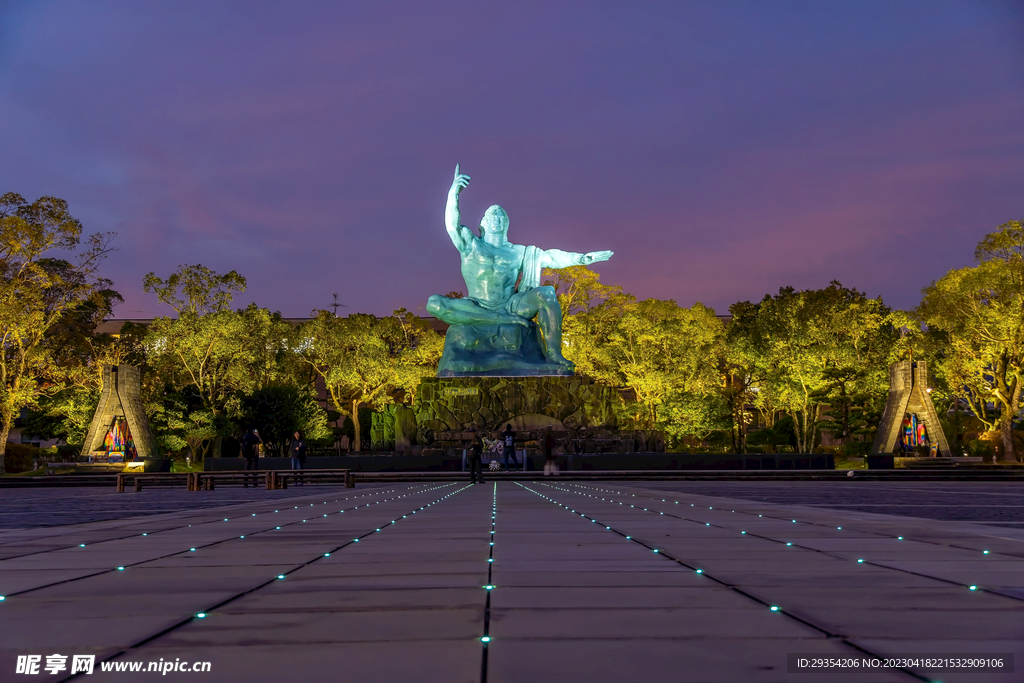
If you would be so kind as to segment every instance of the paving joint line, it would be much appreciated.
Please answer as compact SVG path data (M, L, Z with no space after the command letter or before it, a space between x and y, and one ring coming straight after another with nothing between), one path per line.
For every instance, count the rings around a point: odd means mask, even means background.
M487 564L487 584L484 588L486 592L484 616L483 634L481 638L482 645L481 668L481 683L487 683L488 669L488 656L490 639L489 632L492 590L494 589L492 576L494 557L497 495L497 482L494 482L492 492L492 513L489 537L489 548Z
M766 601L742 589L737 586L711 576L698 567L692 565L668 553L662 551L613 527L605 525L606 529L623 537L664 557L674 563L710 579L714 582L751 600L823 634L829 639L836 640L853 649L872 658L884 659L885 658L849 640L844 636L833 633L826 629ZM583 513L579 513L568 506L563 505L533 489L516 482L517 484L554 504L595 523L600 524L596 519ZM901 668L888 669L901 672L925 683L938 683L907 668ZM539 482L543 485L560 490L555 486L545 483ZM562 491L568 493L572 491Z
M932 541L917 539L911 539L915 542L931 545L938 547L947 547L974 552L978 552L976 548L972 548L951 543L941 543ZM760 514L745 510L739 509L739 514L751 515L756 514L767 519L775 519L781 521L787 518ZM628 495L622 492L616 492L609 489L602 489L587 487L570 482L565 483L580 488L595 491L600 491L617 493L620 495ZM1024 559L1024 554L1017 554L999 551L995 551L989 554L998 555L1002 555L1010 558L1019 559ZM876 531L858 529L858 532L883 538L891 538L891 537ZM802 522L806 524L825 527L830 525L817 522ZM728 499L726 496L709 496L706 494L694 494L708 497ZM640 495L643 497L652 500L657 501L656 497L649 495ZM1021 542L1021 539L1005 539L1015 542ZM736 499L742 502L754 502L743 499ZM957 520L928 520L931 521L959 521ZM926 518L911 518L909 519L920 520ZM838 508L825 508L830 511ZM632 496L636 497L636 494L627 494ZM964 520L958 520L970 523L972 522ZM668 502L665 498L661 502ZM774 502L773 505L781 505ZM856 510L848 510L852 513Z
M372 531L367 532L351 540L294 567L286 572L279 574L275 577L243 591L237 593L158 632L142 639L103 659L100 663L109 662L143 646L186 625L205 618L215 610L277 582L296 572L337 552L379 532L383 529L396 524L400 518L397 517L393 520ZM413 514L466 490L470 486L464 486L409 513ZM77 679L88 674L81 672L59 679L58 683ZM447 483L436 488L455 485L454 483ZM401 519L407 518L406 514Z
M46 549L23 554L5 557L0 557L0 562L64 550L68 550L81 546L78 544L72 544L72 545ZM102 539L88 544L90 546L132 538L140 535L137 531L128 535ZM141 535L153 535L176 530L193 527L193 525L183 525L173 526L148 532ZM0 544L0 547L11 545L15 545L17 541L11 541ZM200 512L215 511L219 508L211 507L195 514L202 514ZM218 523L214 521L202 522L197 526ZM377 495L381 492L372 492L364 495ZM388 493L393 492L398 489L392 489L382 493ZM251 503L241 503L236 506L248 505ZM339 502L343 499L336 499L332 502ZM237 507L234 505L220 507ZM75 532L69 531L68 535ZM258 514L270 514L262 512ZM146 515L139 515L140 518ZM62 536L67 534L59 534Z
M279 530L299 524L308 523L305 519L300 521L290 522L271 528L263 529L239 536L232 535L232 537L194 546L187 550L179 551L99 571L93 573L4 594L0 598L0 602L4 602L10 598L20 596L37 591L98 576L121 571L160 560L186 554L232 541L241 540L248 536L254 536ZM454 484L443 484L445 485L429 488L408 495L415 495ZM326 517L341 514L346 510L330 513L314 519L320 520ZM404 496L398 496L382 501L375 501L375 504L397 500ZM370 507L367 505L346 509L351 510ZM131 538L148 534L135 534Z
M1024 598L975 584L965 585L959 582L910 570L883 564L873 561L858 559L857 563L876 567L932 580L951 586L966 587L973 592L990 594L1019 602L1024 602ZM767 541L821 554L830 558L845 562L850 562L849 558L837 554L833 552L803 545L797 542L785 541L760 534L742 530L740 534ZM687 517L644 508L642 511L658 512L660 516L665 516L726 531L735 531L728 527L692 519ZM586 495L568 489L564 489L552 484L544 484L552 488L576 495ZM824 527L825 525L809 522L801 522L807 525ZM930 543L942 547L951 547L947 545ZM956 548L962 550L978 551L974 549ZM898 535L897 540L903 541L904 537ZM770 517L769 519L780 520L784 518ZM882 536L889 541L893 539L888 536ZM602 497L601 501L613 503L614 501L605 501ZM913 541L924 543L929 542Z

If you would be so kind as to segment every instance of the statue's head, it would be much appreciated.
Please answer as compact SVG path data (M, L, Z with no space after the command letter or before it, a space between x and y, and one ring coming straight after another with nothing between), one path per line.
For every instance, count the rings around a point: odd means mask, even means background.
M481 237L494 236L503 239L507 233L509 222L508 216L504 209L498 205L493 205L488 208L483 217L480 225L481 233Z

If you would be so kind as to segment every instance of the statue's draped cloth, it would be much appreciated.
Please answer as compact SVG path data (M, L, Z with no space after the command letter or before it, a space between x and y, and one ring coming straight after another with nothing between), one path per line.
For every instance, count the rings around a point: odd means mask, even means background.
M522 269L521 279L516 292L522 293L531 290L540 286L541 270L541 257L544 251L535 245L530 245L526 247Z

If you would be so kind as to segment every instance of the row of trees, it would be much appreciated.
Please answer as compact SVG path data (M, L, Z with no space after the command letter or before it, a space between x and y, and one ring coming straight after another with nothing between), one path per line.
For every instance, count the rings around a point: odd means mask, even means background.
M730 307L727 321L700 303L685 309L673 301L637 300L617 287L602 284L597 274L581 266L548 273L548 283L556 287L565 317L565 354L585 374L630 391L621 408L625 422L644 428L659 428L678 443L696 445L725 434L732 449L743 453L751 445L770 447L789 442L800 452L812 452L825 432L841 442L869 443L880 419L888 389L888 365L903 358L929 360L935 382L932 395L942 414L966 415L990 436L997 436L1004 459L1017 461L1013 432L1021 407L1021 374L1024 367L1024 224L1013 220L987 236L977 246L974 266L953 270L924 289L921 304L912 311L895 310L835 281L822 289L798 291L788 286L756 303L738 302ZM767 428L751 433L754 423Z
M107 363L127 363L143 367L143 398L160 447L171 452L187 450L198 460L208 455L219 456L224 438L238 435L244 428L257 427L270 450L282 455L293 431L299 428L310 441L333 441L336 434L328 423L344 416L351 419L355 450L361 448L360 406L378 407L412 397L420 377L434 373L444 340L418 318L401 309L385 319L360 313L342 319L327 311L316 311L313 318L297 325L256 304L233 311L233 295L245 291L246 279L233 271L224 276L198 265L184 266L164 280L151 273L145 277L144 288L173 309L176 316L156 318L149 326L127 323L118 335L82 334L71 358L52 357L54 371L77 369L83 376L76 384L56 385L33 401L28 425L35 434L81 444L100 395L98 368ZM326 389L330 411L320 405L315 387L318 379Z
M1012 430L1019 411L1024 348L1024 224L1011 221L983 239L975 253L976 265L952 271L925 289L921 304L914 311L899 311L835 281L818 291L784 288L758 302L736 302L726 318L700 303L685 309L670 300L638 300L583 266L545 272L546 282L556 287L564 316L564 352L582 374L621 389L620 420L624 427L663 430L675 446L697 448L716 443L740 451L789 445L802 452L814 450L824 432L842 441L869 441L884 406L889 364L903 358L927 359L932 364L937 405L964 406L985 432L999 437L1005 459L1016 460ZM127 363L144 367L144 400L162 449L190 451L198 458L219 452L224 438L257 424L271 448L281 450L296 426L313 439L333 439L329 422L348 416L356 449L361 448L360 410L414 400L420 378L434 374L444 338L404 308L383 319L361 313L342 318L323 310L297 325L256 304L233 310L234 296L245 291L246 279L234 271L221 275L201 266L184 266L164 279L150 272L142 286L174 311L146 327L128 324L117 336L94 332L121 298L97 272L111 245L112 234L84 235L63 201L49 196L30 203L14 193L0 196L0 449L18 415L28 409L30 431L80 444L98 399L102 364ZM327 391L329 413L318 403L314 387L317 382Z

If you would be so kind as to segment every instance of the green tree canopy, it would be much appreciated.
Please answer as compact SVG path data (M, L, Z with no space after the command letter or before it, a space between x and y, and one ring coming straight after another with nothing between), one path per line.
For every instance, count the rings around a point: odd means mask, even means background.
M906 314L888 309L880 299L868 299L865 294L834 281L824 289L798 291L790 287L782 288L776 296L767 295L758 305L742 302L730 307L733 317L729 333L732 359L753 377L755 404L766 416L769 426L775 413L780 411L792 417L799 452L810 452L815 445L818 430L827 417L830 428L849 433L855 403L862 401L865 392L881 401L887 388L887 367L907 348L901 330L910 320Z
M34 406L39 398L59 387L62 372L47 341L49 333L69 312L90 309L106 313L117 295L110 292L110 282L96 275L99 265L110 251L112 233L95 233L82 240L82 225L70 214L66 201L53 197L42 197L30 203L16 193L0 195L0 355L0 475L3 471L3 455L13 421L22 408ZM57 252L70 258L54 258Z
M166 279L160 279L152 271L144 277L143 288L145 292L156 293L159 300L172 307L179 316L188 313L201 316L207 313L216 313L229 310L233 292L244 292L247 284L246 279L233 270L222 275L197 263L197 265L180 265L178 270Z
M1000 431L1004 459L1017 460L1012 431L1014 421L1019 413L1024 365L1024 222L1012 221L1004 224L981 240L975 251L975 266L952 270L925 288L917 314L932 332L944 335L946 348L941 361L943 374L957 395L967 401L975 415L991 429ZM997 407L997 414L990 415L986 405L989 401Z
M342 318L323 310L315 312L315 317L302 326L300 347L303 359L324 382L332 403L338 412L351 418L355 427L354 450L361 450L362 444L359 410L361 406L381 407L394 402L397 390L410 391L418 382L417 377L433 375L440 352L440 344L430 336L437 334L423 326L412 325L407 313L401 310L394 315L382 318L366 314L355 314Z

